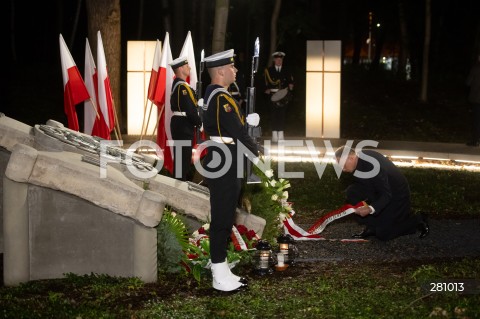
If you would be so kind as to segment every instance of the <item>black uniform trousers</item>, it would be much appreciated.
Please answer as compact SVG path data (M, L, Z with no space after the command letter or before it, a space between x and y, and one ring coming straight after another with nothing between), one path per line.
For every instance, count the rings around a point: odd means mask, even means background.
M285 131L285 121L286 113L288 105L287 105L280 107L276 106L273 102L269 101L270 106L271 126L271 130L274 131Z
M233 224L239 195L241 190L242 178L237 178L237 153L235 144L223 144L228 147L232 157L232 164L229 168L226 173L214 178L206 178L210 194L211 213L210 236L210 254L212 263L220 263L224 262L227 256L227 247ZM204 161L203 166L209 173L213 172L207 167L211 163L218 167L217 171L222 169L225 163L225 158L223 151L214 146L210 146ZM220 166L217 162L218 154L222 157Z
M390 203L380 212L362 217L358 215L354 215L358 223L363 225L375 231L375 236L379 239L385 241L390 240L403 235L412 234L416 232L418 224L421 222L421 217L411 213L411 205L409 195L402 198L392 199ZM375 194L371 192L363 185L355 183L347 187L346 194L347 203L353 205L366 200L368 202L375 200Z
M171 123L171 130L172 138L174 142L174 154L175 158L174 173L174 177L184 181L190 180L192 175L191 170L192 153L194 132L190 123L187 117L183 116L172 116ZM183 146L181 149L181 157L180 159L176 158L177 147L175 145L175 141L179 141L184 140L190 141L190 146ZM177 177L177 170L181 167L181 177ZM181 158L181 166L180 164L180 160Z

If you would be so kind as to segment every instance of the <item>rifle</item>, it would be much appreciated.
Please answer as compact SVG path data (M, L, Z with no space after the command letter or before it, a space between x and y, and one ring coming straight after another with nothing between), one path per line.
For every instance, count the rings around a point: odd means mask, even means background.
M204 70L204 51L202 48L201 55L199 66L199 75L197 80L196 89L196 95L198 106L198 108L197 108L199 116L203 124L203 101L202 92L203 88L202 81L202 74ZM204 140L202 136L202 132L200 131L201 127L197 127L196 132L196 142L197 144L201 144Z
M247 115L255 112L255 94L254 77L258 69L260 48L259 40L258 36L255 41L254 50L254 54L252 58L251 78L250 87L247 87L246 106ZM259 177L252 172L252 162L248 160L246 162L247 184L261 183L260 177ZM248 133L255 143L257 143L257 137L261 137L261 127L252 127L245 123L247 127Z

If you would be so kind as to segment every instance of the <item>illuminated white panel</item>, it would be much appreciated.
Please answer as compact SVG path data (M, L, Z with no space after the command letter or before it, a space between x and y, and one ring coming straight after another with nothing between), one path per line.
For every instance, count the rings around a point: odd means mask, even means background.
M307 59L306 68L307 72L310 71L323 71L323 63L324 65L323 56L323 45L324 41L307 41Z
M306 137L323 137L323 131L322 122L323 118L322 105L322 94L323 78L322 73L316 72L307 72L306 89Z
M148 123L148 129L147 136L153 134L157 116L157 107L153 105L148 101L147 96L155 49L157 41L128 41L127 45L127 130L129 135L140 135L145 117L145 124L150 113L150 119Z
M325 52L324 71L337 72L341 72L341 41L324 41L325 45L325 49L324 47Z
M340 138L340 118L341 84L340 73L326 73L324 77L324 108L323 113L324 117L323 130L323 138Z
M341 41L307 41L307 52L306 99L306 137L340 138L340 122L341 80Z

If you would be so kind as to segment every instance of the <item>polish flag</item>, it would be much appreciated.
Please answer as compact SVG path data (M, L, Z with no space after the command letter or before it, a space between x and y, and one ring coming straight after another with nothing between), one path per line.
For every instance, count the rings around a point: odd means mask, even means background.
M192 39L190 30L188 33L181 51L180 56L186 56L187 58L188 63L191 69L190 71L190 75L186 80L194 90L196 90L197 80L198 82L196 67L196 63Z
M108 137L103 137L110 139L110 132L112 132L114 128L115 124L114 103L110 85L110 81L108 76L107 67L103 43L100 32L99 30L97 33L97 62L98 66L97 70L98 74L98 103L100 111L99 113L104 120L99 122L100 127L99 128L100 132L107 132L104 130L108 130Z
M150 78L148 90L148 94L147 96L149 100L153 102L154 101L155 93L157 87L157 83L159 75L159 69L161 61L162 54L160 41L157 38L157 41L154 54L154 58L152 66L151 76Z
M167 73L167 69L171 69L168 64L173 61L169 41L169 34L167 31L165 37L161 54L159 62L157 69L157 78L153 96L154 97L150 100L161 109L165 102L165 95L168 90L166 90Z
M172 115L170 104L170 98L172 85L174 76L173 71L169 64L173 61L169 41L169 35L167 31L164 41L158 73L158 77L154 96L152 102L159 108L158 113L159 115L157 131L157 143L164 153L164 166L173 176L173 153L172 146L167 146L167 141L172 141L170 126L170 123Z
M189 31L185 40L183 47L181 51L180 56L186 56L190 67L191 68L189 78L188 76L186 80L195 91L198 80L197 72L196 67L196 63L191 32ZM193 141L194 149L197 149L199 143L206 139L205 131L200 132L200 136L196 133ZM206 155L206 151L205 149L199 157L202 157ZM195 130L199 130L198 126ZM191 160L194 161L194 159Z
M97 117L96 115L98 111L97 107L98 103L96 98L98 89L97 78L97 74L96 67L91 50L88 39L86 39L85 56L85 67L84 74L85 84L89 94L93 98L84 102L84 133L91 135L93 135L93 129L95 121Z
M59 37L60 47L61 62L64 91L64 108L68 122L68 127L73 130L79 131L79 126L77 114L74 106L90 98L88 91L77 67L64 40L61 33Z

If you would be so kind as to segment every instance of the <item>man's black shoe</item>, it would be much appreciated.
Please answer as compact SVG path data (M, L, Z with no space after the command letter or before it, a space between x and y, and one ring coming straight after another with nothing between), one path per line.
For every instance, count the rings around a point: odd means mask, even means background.
M424 220L418 224L418 229L420 232L419 238L421 239L424 238L429 235L430 230L429 225L426 220Z
M417 229L418 229L420 233L419 238L424 238L429 235L430 229L428 222L428 219L426 214L422 213L420 216L420 220L421 219L418 225L417 224Z
M361 238L363 239L371 236L375 236L375 231L373 229L366 227L362 232L355 234L352 235L352 238Z

